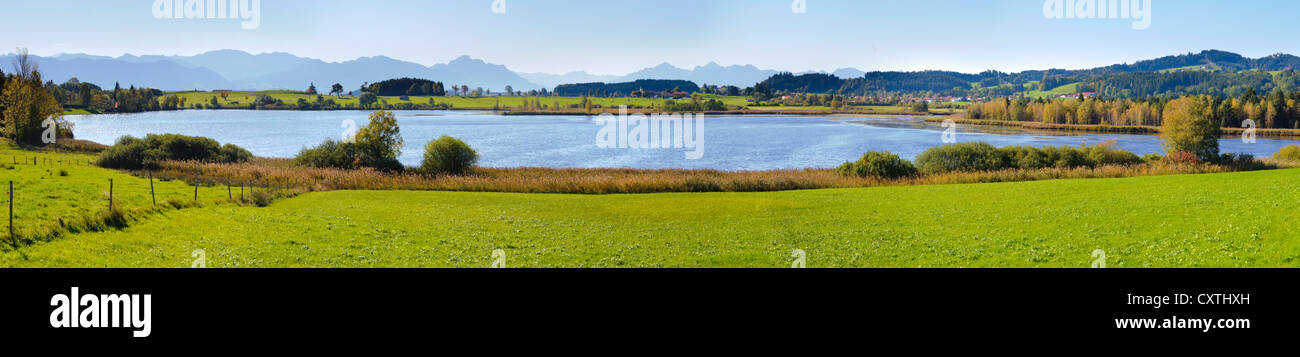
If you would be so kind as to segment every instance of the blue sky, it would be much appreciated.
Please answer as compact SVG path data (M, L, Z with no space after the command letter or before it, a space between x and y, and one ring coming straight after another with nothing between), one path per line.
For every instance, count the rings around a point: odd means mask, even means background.
M509 66L514 71L559 73L582 70L598 74L622 74L665 62L688 68L714 61L724 65L752 64L765 69L828 71L848 66L866 70L912 70L935 69L966 71L1093 67L1208 49L1221 49L1256 57L1282 52L1300 54L1299 0L1152 0L1151 28L1135 31L1126 19L1047 19L1043 13L1044 0L806 0L806 14L792 11L792 0L505 0L505 14L492 13L493 0L262 0L260 28L244 31L236 20L182 19L155 19L152 0L12 0L0 6L9 15L0 26L0 53L24 46L34 54L85 53L100 55L143 54L190 55L217 49L237 49L254 53L282 52L336 62L377 54L430 65L466 55Z

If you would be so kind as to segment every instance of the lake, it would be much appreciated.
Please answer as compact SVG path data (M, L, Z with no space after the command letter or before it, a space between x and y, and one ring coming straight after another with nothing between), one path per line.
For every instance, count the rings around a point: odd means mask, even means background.
M406 144L399 160L414 167L421 161L424 144L445 134L464 140L480 153L480 165L490 167L532 166L562 168L578 167L659 168L706 168L724 170L756 170L836 167L845 161L855 160L867 151L890 151L910 160L931 147L942 145L943 126L910 117L810 116L790 115L710 116L703 120L702 158L686 159L686 149L634 149L600 148L596 139L603 126L587 116L505 116L490 112L446 111L395 111ZM369 111L298 111L188 110L131 114L67 116L78 138L111 145L119 136L169 133L208 137L243 147L263 157L290 157L329 138L340 139L350 121L357 127L366 125ZM1048 146L1094 144L1114 139L1118 147L1141 155L1162 152L1161 142L1156 136L1100 134L1092 135L1053 135L1009 129L988 129L972 126L960 126L956 138L958 142L984 141L999 147L1014 145ZM1259 138L1256 143L1245 144L1239 139L1221 139L1221 150L1264 157L1298 141Z

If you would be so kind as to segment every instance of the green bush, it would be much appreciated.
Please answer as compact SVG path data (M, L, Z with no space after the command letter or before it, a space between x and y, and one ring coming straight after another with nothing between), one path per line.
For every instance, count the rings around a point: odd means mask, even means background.
M1098 145L1073 147L1067 146L1034 147L1030 146L1011 146L998 149L986 143L967 143L948 145L932 148L918 157L917 163L921 171L928 173L939 173L957 171L990 171L1015 168L1029 170L1048 168L1068 169L1112 165L1131 165L1143 163L1144 159L1130 152L1115 148L1113 142L1106 142Z
M899 157L898 155L887 152L873 152L865 153L857 162L846 162L835 170L839 174L848 176L869 177L876 177L888 179L894 179L914 175L917 170L912 163Z
M329 140L316 147L302 150L295 159L295 164L313 167L327 167L343 169L354 169L362 167L371 167L383 171L400 171L405 169L397 159L404 141L401 136L399 127L393 113L381 110L373 112L370 116L370 122L358 132L351 142L341 142Z
M1274 154L1273 158L1277 160L1296 161L1300 161L1300 146L1294 145L1290 145L1285 147L1284 147Z
M1086 148L1087 158L1090 162L1091 166L1121 165L1130 165L1139 164L1143 162L1142 158L1133 153L1115 148L1113 142L1108 142Z
M174 134L149 134L143 139L127 136L120 138L115 145L104 150L99 156L98 165L102 167L133 170L144 169L157 169L161 162L170 160L221 163L230 163L245 162L252 159L252 154L243 148L230 144L221 147L218 142L210 138L185 136Z
M460 140L444 135L428 144L425 149L424 157L421 168L424 172L434 174L462 174L471 171L478 159L478 153L467 144Z
M940 146L929 149L917 158L916 163L920 171L928 173L939 173L957 171L992 171L1005 169L1011 167L1005 154L990 144L981 142L975 143L962 143Z

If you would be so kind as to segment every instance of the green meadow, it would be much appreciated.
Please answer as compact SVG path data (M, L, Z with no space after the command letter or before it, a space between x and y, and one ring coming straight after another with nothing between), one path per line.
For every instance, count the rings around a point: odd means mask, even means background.
M428 104L430 99L439 104L449 104L455 109L474 109L478 110L505 109L520 107L525 99L531 102L536 102L540 100L541 104L553 107L558 104L564 107L580 104L582 97L532 97L518 96L480 97L440 96L436 97L424 96L411 96L404 100L397 96L380 96L380 101L395 105L401 103ZM317 101L317 95L310 95L295 91L233 91L224 99L216 92L173 92L166 95L176 95L184 100L186 105L199 104L209 105L213 97L217 98L220 105L228 107L247 106L259 95L266 94L287 104L295 104L300 98L312 102ZM646 107L652 105L662 105L666 99L640 98L617 98L591 97L592 103L607 107L617 107L621 105ZM746 97L705 95L705 99L717 99L730 106L746 106ZM326 94L319 94L326 99L331 99L341 105L358 105L359 101L357 96L333 96Z
M153 184L154 195L150 196L150 180L119 171L100 168L90 164L96 158L92 155L39 151L18 150L0 140L0 187L0 193L7 193L12 181L14 194L14 224L17 235L43 240L50 238L51 233L65 233L66 229L59 227L61 223L69 223L107 211L109 203L110 179L113 185L113 205L129 218L134 219L150 215L160 207L203 205L228 201L226 187L197 187L198 196L195 200L196 187L183 182L155 180ZM9 242L7 226L0 233L5 245ZM4 195L4 210L8 209L8 195Z
M1104 250L1108 268L1190 267L1300 267L1300 173L1299 169L1235 173L957 185L916 186L747 193L685 193L595 195L377 191L316 192L281 200L263 208L226 204L162 211L122 229L68 235L48 242L0 251L0 267L190 267L194 250L203 250L207 267L489 267L494 250L503 250L507 267L790 267L795 249L805 251L807 267L1090 267L1097 249ZM124 182L124 205L145 205L140 183L146 182L94 167L69 170L69 176L50 176L41 168L21 168L24 188L76 187L64 193L50 193L43 208L34 211L22 204L24 224L78 211L72 202L84 199L87 206L102 204L102 178L113 176ZM172 196L187 188L173 182Z

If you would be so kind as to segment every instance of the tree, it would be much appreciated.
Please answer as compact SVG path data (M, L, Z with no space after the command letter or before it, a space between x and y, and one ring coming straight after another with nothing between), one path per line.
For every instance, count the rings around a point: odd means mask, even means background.
M505 87L506 95L509 96L513 96L514 94L514 92L512 86L508 85L506 86Z
M1221 135L1221 130L1213 118L1213 114L1208 98L1200 96L1188 96L1170 102L1166 105L1163 115L1163 122L1160 136L1164 143L1167 153L1171 156L1191 154L1203 162L1213 162L1218 159L1219 149L1218 139Z
M14 60L14 75L5 78L4 91L0 95L0 107L3 107L2 135L17 143L34 145L43 143L43 129L53 130L56 135L71 135L71 126L61 118L63 110L56 97L43 87L37 64L28 57L25 49L20 49ZM54 128L44 127L46 119L53 120Z
M365 166L381 168L391 168L395 163L398 168L401 164L397 162L397 158L400 154L404 141L400 134L400 129L393 113L388 111L378 110L370 114L368 125L359 130L355 137L355 144L358 148L358 166Z
M365 92L358 98L360 105L364 108L368 108L372 105L378 101L378 97L374 94L370 92Z
M344 88L340 83L336 83L332 85L332 86L330 94L334 95L339 96L343 93L344 89Z
M309 87L306 91L306 94L312 95L317 94L317 91L315 85L314 87L314 83L310 83Z

